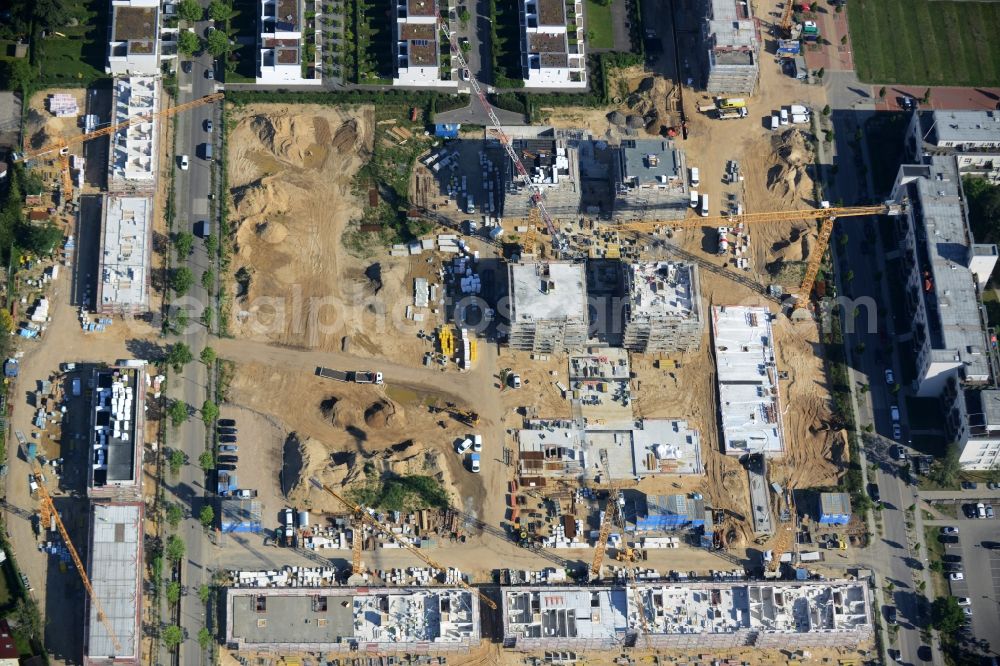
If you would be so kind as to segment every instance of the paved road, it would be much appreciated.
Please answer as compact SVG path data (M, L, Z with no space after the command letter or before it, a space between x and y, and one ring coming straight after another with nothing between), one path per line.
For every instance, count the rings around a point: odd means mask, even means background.
M183 468L179 478L169 490L190 511L177 532L185 539L187 558L182 567L181 580L190 593L181 599L181 625L187 635L180 652L180 664L203 664L203 652L197 641L197 633L205 624L205 608L196 595L197 588L211 579L207 567L209 543L197 517L205 497L204 475L197 463L198 457L205 449L206 429L197 414L179 429L171 431L168 445L181 448L188 456L190 463ZM190 169L186 171L177 170L176 190L177 214L173 231L191 231L195 222L209 219L209 194L212 183L212 162L202 158L202 144L212 140L215 135L205 132L205 122L210 119L215 123L218 107L213 104L198 107L177 117L176 152L189 155ZM189 364L179 376L171 378L168 394L170 398L182 400L195 409L200 408L207 395L208 374L204 365L197 361ZM213 66L211 56L204 55L194 61L191 74L179 73L180 103L215 92L215 82L206 78L206 73ZM201 274L211 266L202 242L197 242L187 264L194 274L195 284L190 293L190 301L208 304L208 296L201 285ZM200 323L201 307L191 309L189 329L179 337L192 349L196 358L207 342L208 332ZM197 33L202 35L209 23L205 22L197 25Z

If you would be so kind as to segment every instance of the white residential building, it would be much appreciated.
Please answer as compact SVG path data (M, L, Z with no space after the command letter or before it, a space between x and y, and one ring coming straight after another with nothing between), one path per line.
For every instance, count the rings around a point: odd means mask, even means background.
M160 73L159 0L111 0L111 22L106 73L114 75L156 75Z
M892 194L892 200L909 202L905 214L895 218L901 242L903 268L906 273L905 305L910 316L909 326L916 369L915 389L921 397L940 397L950 376L965 386L985 386L991 374L983 314L979 304L979 290L984 286L997 262L996 245L976 244L969 228L959 173L954 156L932 156L925 165L901 165Z
M955 442L959 450L959 461L963 469L984 471L992 469L1000 465L1000 390L993 389L979 390L972 389L962 390L956 378L952 377L946 384L942 399L946 428L946 441Z
M122 196L108 193L104 199L101 239L101 250L96 310L106 314L132 314L145 312L149 309L148 296L149 267L151 248L153 198L149 196Z
M322 85L321 78L304 78L303 73L303 9L299 0L260 0L260 21L261 29L259 49L259 69L256 83L264 85Z
M524 85L528 88L585 89L588 85L584 41L584 20L582 0L569 4L564 0L522 0L522 22L521 51Z
M914 112L907 132L907 148L913 160L921 163L933 155L952 155L956 157L959 173L980 176L994 183L1000 182L1000 110L974 111L951 111Z
M443 87L458 88L457 77L452 67L449 43L440 41L439 18L439 6L437 0L397 0L394 43L395 55L393 84L400 86Z

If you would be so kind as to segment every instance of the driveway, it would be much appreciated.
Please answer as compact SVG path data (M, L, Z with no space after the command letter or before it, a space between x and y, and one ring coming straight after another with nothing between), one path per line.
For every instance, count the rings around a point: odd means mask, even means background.
M435 114L434 123L457 123L468 125L492 126L492 122L476 95L471 95L469 105L463 108ZM494 107L494 113L502 125L527 125L527 120L523 114Z

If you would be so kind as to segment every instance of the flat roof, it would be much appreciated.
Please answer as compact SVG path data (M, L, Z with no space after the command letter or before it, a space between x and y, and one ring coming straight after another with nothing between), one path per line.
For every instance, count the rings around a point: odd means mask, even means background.
M697 294L693 293L695 266L687 263L664 261L653 261L627 264L625 268L626 283L630 318L649 319L698 319L700 315Z
M724 452L735 455L754 453L778 454L785 450L778 391L777 376L770 312L764 307L730 306L712 306L713 343L716 362Z
M407 0L407 12L409 16L420 16L431 17L436 16L438 12L436 0Z
M554 33L532 32L528 34L528 49L530 53L550 53L567 54L567 41L565 33Z
M538 20L539 25L558 26L566 25L566 16L564 0L536 0Z
M672 182L683 186L686 179L682 171L682 160L679 152L670 141L646 140L636 140L628 139L622 141L619 149L621 172L623 184L631 186L657 185L665 187Z
M989 143L1000 143L1000 111L989 110L983 111L948 111L936 110L929 114L931 118L932 132L931 143L946 142Z
M415 23L403 23L400 28L400 38L403 40L410 40L419 39L436 41L437 35L437 30L433 24Z
M701 444L699 431L690 427L687 421L679 419L644 419L616 424L598 424L585 427L574 421L534 419L526 421L524 428L517 431L520 455L520 472L523 477L580 478L591 481L603 477L605 464L611 479L632 479L661 474L703 474L700 452Z
M535 262L511 264L509 270L511 289L511 300L512 320L517 322L585 319L587 313L586 280L585 269L582 264L570 262Z
M116 648L103 623L98 617L97 605L88 602L85 661L114 656L118 659L138 658L138 636L142 591L143 505L139 503L96 503L91 504L90 541L91 546L88 556L88 572L95 594L121 648Z
M741 0L710 0L710 16L708 33L714 36L714 48L757 48L756 32L748 2Z
M137 484L142 446L141 430L137 431L144 419L139 409L143 407L144 385L144 372L141 368L125 367L116 367L109 369L95 371L92 403L90 447L91 451L91 488Z
M320 587L316 588L273 588L263 589L229 588L227 592L226 644L238 645L240 649L269 647L277 649L294 646L308 649L347 650L352 643L374 649L381 644L387 649L392 645L420 644L431 650L452 645L477 645L480 637L478 596L464 589L443 587L401 588Z
M965 204L960 192L961 182L955 158L950 156L932 156L928 164L915 167L919 176L909 183L908 188L919 202L912 213L917 229L918 262L921 271L929 272L934 288L921 291L928 314L929 336L933 357L942 362L960 362L967 378L989 378L990 370L986 347L986 338L981 319L975 278L967 262L973 243L966 216Z
M144 7L113 5L113 41L154 41L158 38L157 31L157 7Z
M150 253L152 197L107 194L104 200L100 270L101 270L98 308L105 312L142 311L148 308L148 277Z
M608 643L622 639L624 635L645 631L653 639L674 636L735 634L750 631L776 635L796 635L796 645L809 644L802 639L814 635L818 644L826 643L832 634L842 634L845 641L856 641L869 635L872 630L871 603L864 582L833 580L794 582L637 582L635 587L601 586L586 587L532 586L502 588L504 638L524 642L558 639L561 646ZM645 615L645 624L640 618L640 612Z
M283 31L295 31L300 27L299 12L299 0L276 0L276 11L275 18L278 24Z
M408 61L411 66L425 66L436 65L437 61L438 51L437 41L433 40L412 40L408 42Z

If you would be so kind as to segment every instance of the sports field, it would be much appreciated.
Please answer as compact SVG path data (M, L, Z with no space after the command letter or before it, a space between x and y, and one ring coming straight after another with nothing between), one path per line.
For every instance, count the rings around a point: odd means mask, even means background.
M849 24L857 75L862 81L878 83L967 86L1000 86L1000 1L898 0L856 0L848 3Z

